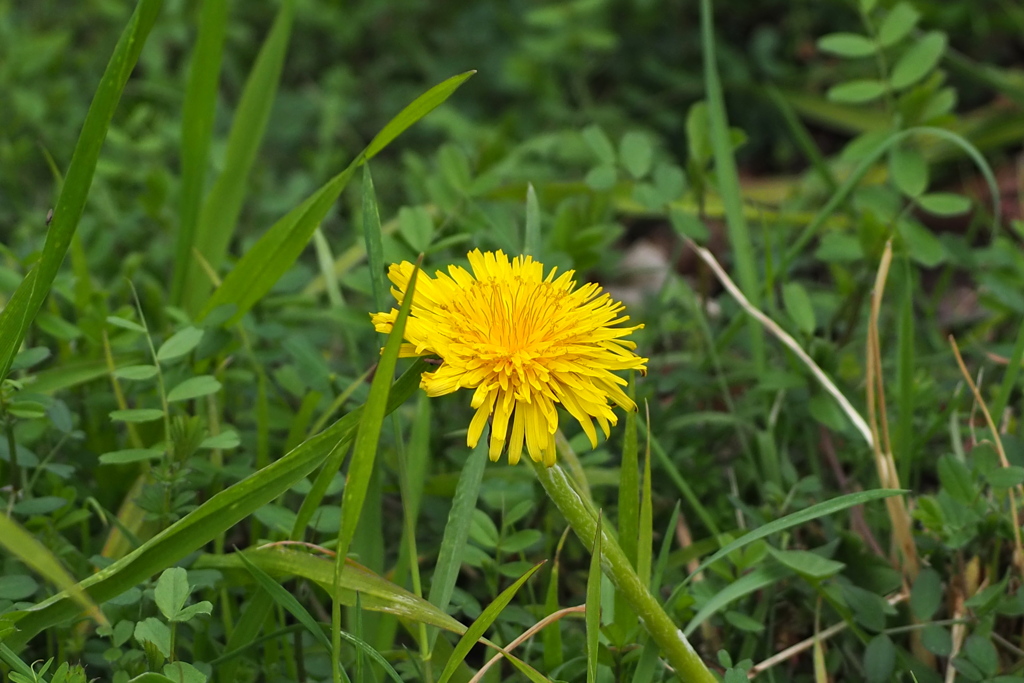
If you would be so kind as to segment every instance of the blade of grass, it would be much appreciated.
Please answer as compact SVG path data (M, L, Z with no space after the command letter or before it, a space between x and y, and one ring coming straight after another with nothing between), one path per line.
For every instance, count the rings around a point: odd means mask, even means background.
M355 435L362 412L362 407L351 412L320 434L310 439L280 459L212 497L197 508L125 557L78 583L95 603L103 603L179 561L287 490L324 460L336 449L347 447ZM68 593L61 593L36 605L29 611L14 612L11 617L21 629L6 640L16 651L41 631L81 613L80 607ZM423 365L418 363L399 379L390 395L387 411L393 410L416 391Z
M653 549L653 512L651 468L650 421L649 407L645 403L647 431L648 438L646 443L642 486L642 493L639 520L636 569L638 576L645 585L651 586L651 568Z
M335 582L337 586L344 570L346 555L355 536L372 478L383 421L387 413L387 405L393 377L403 339L404 330L413 302L419 267L419 261L409 281L399 312L383 350L357 430L341 503L341 520L336 547ZM332 667L335 683L341 683L340 646L341 617L340 604L336 598L332 606Z
M742 196L733 151L723 93L716 62L712 5L711 0L701 0L701 34L705 84L712 147L719 190L723 202L733 258L742 290L755 305L760 305L761 296L753 247L743 211ZM752 320L749 327L751 350L758 374L763 373L765 365L765 346L764 331Z
M542 639L543 662L546 670L551 671L562 665L564 659L561 632L557 624L553 624L548 628L544 629ZM570 530L568 526L561 536L557 545L545 598L545 612L549 617L559 612L559 570L561 554Z
M209 293L210 281L203 273L199 261L192 256L193 247L212 268L217 269L223 261L241 211L251 170L264 135L276 95L290 39L294 10L293 0L284 0L266 39L261 47L243 90L228 136L223 169L203 202L184 261L177 262L177 267L186 270L182 277L181 305L189 312L198 311Z
M884 140L861 160L851 173L797 237L781 260L778 269L779 280L784 280L792 263L806 245L818 232L829 217L846 199L872 167L893 147L913 135L924 134L934 135L961 148L973 161L983 176L992 198L993 222L993 233L997 230L1001 220L1001 208L997 183L990 166L975 146L961 136L944 129L924 126L910 128L893 134Z
M462 562L463 550L467 542L472 513L476 507L487 459L487 439L480 439L477 446L470 455L463 467L456 488L441 544L427 600L444 612L449 605ZM430 650L434 649L437 634L436 630L430 634Z
M526 210L523 254L538 257L541 242L540 229L540 209L536 191L531 183L527 185Z
M686 500L710 532L714 535L718 536L721 532L714 518L698 497L676 466L672 459L666 452L658 440L649 433L645 425L641 424L640 427L645 435L650 441L661 466Z
M245 553L238 553L239 558L262 589L266 591L274 601L294 616L306 629L326 650L330 650L330 640L324 632L324 625L319 624L298 600L278 582L247 557ZM379 652L364 641L350 634L343 632L341 637L377 663L396 683L403 683L402 679L387 660ZM364 680L358 676L356 680Z
M992 404L991 411L996 420L1002 421L1005 410L1008 404L1010 395L1017 382L1020 373L1021 365L1024 360L1024 319L1022 319L1011 354L1003 380L999 388L997 395Z
M369 164L364 164L363 169L363 230L366 247L367 259L370 270L371 291L373 295L374 307L376 311L384 311L387 292L380 217Z
M629 411L626 415L623 443L622 465L620 471L620 477L618 503L618 529L621 547L631 564L636 568L638 543L637 533L640 514L640 490L637 427L637 411ZM616 624L625 632L636 623L636 616L632 614L624 595L616 591L614 616ZM630 373L629 383L627 390L631 399L635 400L635 373Z
M707 601L698 612L688 623L682 632L687 636L691 635L704 621L733 601L774 584L791 574L792 570L780 564L769 564L744 575L724 588Z
M0 515L0 546L38 574L62 590L66 591L96 622L102 625L108 624L106 618L97 606L77 584L76 580L69 574L55 555L31 534L9 517Z
M337 597L347 606L355 606L357 593L361 604L365 609L383 612L404 619L423 622L460 635L466 633L466 627L445 612L353 561L348 560ZM317 557L307 552L274 547L243 551L248 559L279 581L289 577L296 577L310 581L329 593L334 589L334 558ZM246 585L253 581L237 553L224 555L205 554L196 559L195 567L220 570L236 586Z
M501 593L487 606L462 637L449 658L446 665L436 683L446 683L468 654L473 646L481 639L486 631L494 621L511 601L521 587L531 577L544 565L543 561L530 569Z
M903 290L900 305L898 329L897 384L897 406L899 413L896 437L896 452L899 457L898 467L899 481L911 488L909 480L914 453L913 445L915 436L913 415L915 407L915 394L914 375L916 368L915 356L913 294L914 289L913 272L909 259L905 257L903 261Z
M806 522L844 510L857 505L907 493L903 490L874 489L874 490L851 493L816 504L758 527L722 547L712 555L700 563L679 585L676 590L677 592L710 565L738 549L746 546L755 541ZM668 604L673 602L670 597Z
M227 0L206 0L202 3L197 39L190 66L183 104L180 148L181 162L181 184L179 206L179 222L176 242L175 265L172 283L171 301L180 302L188 264L193 260L192 252L195 242L196 227L201 205L216 111L217 93L227 23L228 7Z
M97 88L79 136L38 262L28 273L0 312L0 379L6 377L31 323L42 306L70 244L84 209L97 163L111 120L127 81L134 67L162 5L162 0L140 0L118 42Z
M266 294L283 274L294 264L312 235L351 178L357 168L368 161L403 131L442 103L467 79L475 73L471 71L450 78L420 96L393 118L347 168L335 176L298 206L276 222L238 262L225 278L223 282L207 301L200 314L200 319L219 306L227 304L235 304L236 310L228 324L234 324Z
M588 574L585 605L586 641L587 683L597 683L598 671L597 672L599 643L601 624L601 586L603 579L601 567L602 548L601 543L602 534L595 534L594 545ZM601 511L598 515L598 529L601 525Z

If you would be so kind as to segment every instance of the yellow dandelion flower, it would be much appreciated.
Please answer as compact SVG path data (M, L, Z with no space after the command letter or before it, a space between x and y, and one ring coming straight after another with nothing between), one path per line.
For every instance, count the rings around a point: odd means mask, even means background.
M634 354L636 344L623 338L643 326L615 327L629 320L622 306L593 283L577 288L573 270L557 276L555 267L545 277L543 265L525 255L510 260L502 251L483 253L476 249L467 255L473 273L454 265L430 278L422 272L418 277L401 353L405 357L435 355L442 361L437 371L422 374L421 386L430 397L447 394L462 388L475 389L471 404L476 411L468 430L468 446L476 447L488 418L492 416L489 449L490 460L497 460L507 444L510 464L518 463L524 446L532 459L550 466L555 462L554 435L558 427L557 403L581 424L593 447L598 445L594 419L607 437L617 419L608 400L627 410L636 410L636 404L621 390L628 383L612 371L634 369L645 372L647 359ZM392 294L401 302L415 266L408 262L391 265L388 275L393 285ZM370 315L377 331L389 333L398 313L396 309Z

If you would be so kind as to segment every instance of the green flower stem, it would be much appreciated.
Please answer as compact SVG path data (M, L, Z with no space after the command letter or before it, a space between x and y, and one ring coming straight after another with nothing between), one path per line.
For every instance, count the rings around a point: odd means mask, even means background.
M635 572L610 530L602 523L602 569L638 616L641 623L660 648L682 682L687 683L718 683L716 679L690 644L683 633L666 613ZM598 526L598 515L577 492L567 473L557 464L549 468L537 463L533 463L537 476L546 492L586 547L593 548Z

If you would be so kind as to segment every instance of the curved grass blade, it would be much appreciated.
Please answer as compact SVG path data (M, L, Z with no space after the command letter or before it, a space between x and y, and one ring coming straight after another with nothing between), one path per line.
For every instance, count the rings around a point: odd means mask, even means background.
M324 632L325 625L318 623L291 593L242 553L236 554L259 585L282 607L292 614L314 637L326 651L330 651L330 640ZM403 683L402 679L390 664L379 652L364 641L342 631L341 637L377 662L390 677L398 683Z
M493 622L511 601L522 585L544 565L543 561L530 569L499 595L481 614L467 630L454 649L436 683L446 683L474 646L480 639Z
M686 636L691 635L696 628L708 618L730 603L742 597L771 585L791 574L791 570L781 564L770 564L759 568L743 576L739 579L731 583L709 600L691 620L683 631Z
M436 626L460 635L466 633L466 627L447 613L353 561L349 560L342 575L338 598L345 606L355 606L358 592L362 608ZM303 551L281 549L244 550L250 561L271 576L280 579L291 576L310 580L330 595L334 584L334 559L315 556ZM235 584L245 583L248 579L244 564L236 553L225 555L202 555L195 563L195 568L211 568L222 572Z
M181 161L181 185L179 207L179 221L176 244L175 263L171 294L172 301L180 302L186 273L193 258L192 251L201 204L216 110L217 93L227 22L227 0L206 0L202 3L198 33L190 67L182 112L182 125L180 149Z
M716 62L712 5L711 0L701 0L701 35L703 52L704 72L711 141L719 190L723 204L738 281L744 293L757 306L762 299L753 247L742 206L742 195L733 152L723 93ZM765 363L765 342L764 331L755 321L751 321L748 327L753 358L760 374Z
M8 517L0 515L0 545L27 566L62 590L66 590L73 599L99 624L107 624L107 620L97 606L77 584L74 578L68 573L55 555L20 525Z
M244 201L249 175L265 132L277 91L290 38L293 15L293 0L284 0L270 32L261 48L243 90L227 141L224 167L204 201L195 228L192 245L213 268L218 268L223 260ZM209 281L190 249L185 255L185 261L176 264L186 272L182 277L182 302L187 310L194 311L200 308L209 290Z
M407 320L414 300L415 287L419 271L419 261L410 279L397 316L382 353L357 430L341 503L341 518L336 547L335 582L337 586L344 569L346 556L356 533L359 521L371 482L383 421L387 413L386 406ZM335 673L340 672L340 646L341 616L339 603L335 599L332 609L332 657Z
M298 206L276 222L237 263L203 307L200 318L221 305L234 304L237 310L227 324L234 324L266 294L283 274L294 264L314 232L349 181L357 168L370 159L402 132L443 102L467 79L476 72L471 71L450 78L427 91L404 109L383 129L346 169L335 176Z
M346 415L323 432L305 442L280 459L212 497L200 506L128 555L79 583L93 601L100 603L115 597L203 546L268 502L283 493L325 460L335 449L347 447L355 435L363 409L360 407ZM18 624L20 631L6 640L16 651L42 630L79 614L82 610L68 593L63 592L27 610L8 615ZM417 363L399 378L391 392L386 410L390 412L416 392L425 363Z
M838 189L798 236L785 254L778 268L778 278L784 278L790 265L809 240L813 238L829 217L845 200L874 165L891 148L914 134L930 134L952 143L961 148L972 160L983 175L992 198L992 207L994 218L993 225L996 230L1001 223L1001 206L995 176L990 166L975 146L960 135L944 129L926 126L911 128L895 133L884 140L874 149L864 157Z
M118 102L162 5L162 0L140 0L120 38L98 86L86 117L68 169L39 260L22 281L0 313L0 380L6 376L31 323L42 306L64 258L83 212L101 149Z
M813 505L805 509L785 516L761 526L727 544L700 564L679 586L684 586L694 577L710 565L734 551L762 538L809 521L864 503L906 493L904 489L875 489L874 490L852 493Z

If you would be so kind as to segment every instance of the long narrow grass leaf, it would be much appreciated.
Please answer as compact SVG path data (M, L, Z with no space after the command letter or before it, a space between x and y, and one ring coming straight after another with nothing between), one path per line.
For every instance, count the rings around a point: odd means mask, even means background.
M202 4L197 38L191 61L182 110L182 125L180 146L181 166L181 185L179 203L179 222L176 240L175 266L171 292L171 300L179 303L189 263L193 261L192 250L195 244L196 225L201 207L208 160L214 125L220 71L227 25L228 5L227 0L205 0Z
M243 206L249 175L265 133L275 99L290 39L294 10L294 0L285 0L281 5L271 29L258 54L241 96L228 137L223 169L203 202L195 227L193 246L211 267L218 268L223 260ZM203 272L198 259L189 251L184 262L176 265L185 268L182 286L182 303L188 311L197 311L209 292L209 280Z
M707 619L733 601L774 584L792 573L790 569L780 564L770 564L758 568L728 585L709 599L682 631L687 636L691 635L696 628Z
M591 554L591 560L588 574L585 605L586 643L587 683L597 683L598 677L598 656L601 620L601 602L602 596L601 587L603 579L601 566L602 548L601 544L602 534L595 534L594 544ZM601 514L599 511L597 527L601 527Z
M543 561L531 568L512 584L498 595L482 612L462 637L449 658L446 665L436 683L446 683L468 654L472 647L481 639L488 628L507 606L523 584L544 565Z
M65 591L96 621L101 624L106 624L106 618L96 605L78 585L74 577L69 574L55 555L31 534L9 517L0 515L0 546L28 567L60 589Z
M753 542L797 525L864 503L906 493L903 489L876 489L848 494L816 504L763 525L727 544L700 564L680 585L684 585L708 566L738 549L746 546Z
M362 608L429 624L461 635L467 631L465 626L442 610L353 561L347 561L337 596L345 606L355 606L357 592ZM277 548L244 551L248 559L273 577L283 581L286 577L299 577L310 581L329 593L334 587L334 559L311 555L307 552ZM245 584L251 579L237 552L225 555L204 554L196 560L195 568L215 569L221 572L235 585Z
M237 308L229 323L234 324L263 297L299 257L313 233L350 180L356 169L370 159L399 134L439 105L475 72L468 72L450 78L427 91L399 113L348 166L267 230L250 250L244 254L203 307L200 318L221 305L233 305Z
M316 621L296 598L276 580L247 557L245 553L237 553L239 558L256 581L271 597L275 602L293 615L327 651L330 647L330 640L324 632L322 625ZM350 634L342 632L341 637L379 664L386 674L398 683L402 683L402 679L387 660L379 652L364 641ZM357 680L364 680L358 677Z
M997 229L1001 221L1001 207L998 189L994 174L989 164L974 145L960 135L941 128L924 126L910 128L892 134L865 155L839 188L806 226L792 243L778 268L780 280L786 276L788 268L806 245L817 233L835 210L841 205L869 171L891 148L914 135L934 135L961 148L971 159L982 174L992 198L993 230Z
M369 164L363 166L362 178L363 184L362 190L363 230L367 254L367 259L370 270L371 289L374 301L374 310L379 311L385 310L386 288L383 248L380 217Z
M487 447L485 439L481 439L463 466L456 488L451 508L445 528L428 596L428 600L441 610L446 610L451 598L462 562L463 550L467 541L472 514L476 506L487 458Z
M162 0L140 0L120 38L98 86L82 127L53 215L42 251L37 263L28 273L0 312L0 379L6 376L31 323L43 304L67 251L84 210L99 156L113 115L125 86L161 8Z
M716 61L712 5L711 0L701 0L701 38L711 142L719 190L723 203L732 253L740 286L749 299L757 305L762 300L753 247L743 210L741 189L734 157L723 93ZM765 342L763 329L752 321L748 325L752 353L759 372L763 370L765 359Z

